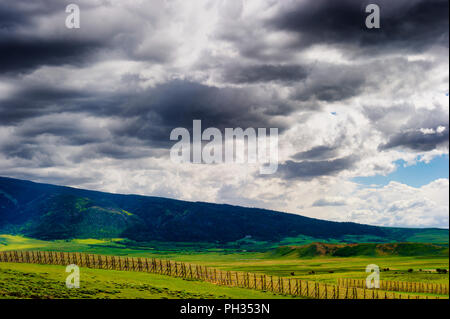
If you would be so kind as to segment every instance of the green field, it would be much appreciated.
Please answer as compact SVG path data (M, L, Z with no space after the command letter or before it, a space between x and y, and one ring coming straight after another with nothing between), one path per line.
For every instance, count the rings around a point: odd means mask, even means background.
M340 278L364 279L367 275L365 269L368 264L376 264L382 269L389 268L389 271L381 271L380 280L419 282L448 284L450 275L437 273L436 269L449 269L449 256L363 256L343 257L323 256L299 258L295 253L279 254L278 250L263 252L213 248L206 245L194 247L187 243L152 243L152 245L141 246L118 239L112 240L98 240L82 239L66 241L44 241L9 235L0 235L0 250L36 250L81 252L119 256L152 257L204 265L220 269L303 279L333 284ZM182 279L152 274L88 269L83 269L85 288L96 298L267 298L284 297L266 293L238 288L219 287L208 283L188 281ZM78 295L84 292L83 288L77 292L67 292L62 279L67 275L61 266L49 266L18 264L0 264L0 282L3 282L0 292L5 290L4 285L13 285L6 279L19 277L21 285L7 288L8 291L20 290L19 286L32 286L39 290L39 295L44 297L46 292L39 288L44 281L53 282L49 287L54 287L55 298L62 297L88 298L89 293Z
M267 292L238 288L230 288L199 281L193 281L161 275L135 272L104 270L84 268L80 268L80 289L68 289L65 285L67 274L64 266L8 263L0 263L0 298L31 298L36 299L79 298L106 298L110 299L121 298L132 299L136 298L157 299L269 299L293 298L293 297L278 295Z

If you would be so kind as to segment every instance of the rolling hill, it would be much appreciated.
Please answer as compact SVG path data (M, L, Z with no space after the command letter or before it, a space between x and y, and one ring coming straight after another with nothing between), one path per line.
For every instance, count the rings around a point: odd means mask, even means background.
M404 241L427 242L448 242L448 229L414 229L381 227L350 223L331 222L297 215L261 209L199 202L189 202L157 197L114 194L32 182L8 178L0 177L0 233L21 235L46 240L80 238L126 238L136 241L156 241L224 243L248 239L258 241L279 242L287 238L295 238L299 236L307 236L318 241L351 239L350 241L356 242L369 238L371 242L397 242Z
M346 257L350 257L369 256L373 257L378 256L422 256L445 257L449 257L449 251L448 244L444 244L440 245L427 243L369 243L347 244L335 244L311 243L311 244L300 246L281 246L267 253L272 257L288 257L299 258L323 256Z

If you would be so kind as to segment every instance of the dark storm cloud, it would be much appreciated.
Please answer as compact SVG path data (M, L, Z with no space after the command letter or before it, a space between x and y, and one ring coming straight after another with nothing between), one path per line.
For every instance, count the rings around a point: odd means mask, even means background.
M46 0L28 1L10 1L6 4L0 4L0 74L21 74L31 72L43 66L81 66L88 65L99 60L118 58L161 64L170 61L176 49L170 39L151 39L152 35L158 34L158 27L163 18L140 16L119 5L115 6L107 3L93 3L86 0L75 1L63 0ZM67 29L64 23L68 15L65 10L69 3L76 3L80 7L82 26L78 29ZM112 16L102 21L93 21L96 11L99 16L104 16L106 10ZM145 34L142 27L152 24L154 29L152 34ZM122 12L124 21L116 19ZM146 24L150 18L152 23Z
M42 85L36 86L32 86L19 88L15 93L10 96L0 100L0 124L7 125L13 125L27 119L54 113L73 111L84 112L83 104L88 109L89 101L94 104L93 100L97 100L96 103L101 106L101 101L98 96L92 95L86 92L72 89L58 87L54 86Z
M316 161L300 161L302 162L288 161L279 165L276 175L277 176L287 180L297 179L300 180L310 180L318 177L325 176L335 175L341 172L352 168L358 160L358 158L354 156L349 156L332 160Z
M392 106L388 108L380 108L365 106L364 113L371 123L385 138L386 142L379 145L378 150L387 150L395 148L406 149L418 152L425 152L444 147L448 148L449 138L449 129L448 112L443 106L435 105L432 109L422 108L418 108L412 104L401 104Z
M111 130L116 134L134 137L165 147L172 143L169 139L171 130L178 127L191 129L194 119L202 120L202 128L215 127L221 130L238 127L245 128L251 127L258 128L278 127L281 131L285 128L284 124L271 120L271 115L287 115L294 109L286 102L269 95L265 95L255 90L230 88L221 88L185 81L172 81L143 92L131 99L120 108L119 116L125 119L120 125Z
M407 148L416 151L422 151L424 152L433 150L441 146L448 146L449 140L449 129L448 124L443 132L436 131L427 133L420 130L413 130L399 133L391 137L387 143L380 146L379 149L382 150L386 150L398 147L401 148Z
M6 6L5 3L0 3L0 31L1 29L0 34L2 35L7 31L22 25L29 23L28 17L15 10L9 6Z
M75 31L66 29L64 22L66 17L65 8L71 1L44 0L28 1L18 0L0 4L0 73L19 73L28 72L45 65L80 65L88 62L88 57L107 45L107 40L100 37L92 38L88 32L84 33L81 29ZM38 33L39 24L46 20L49 16L59 12L60 25L54 26L60 29L52 35ZM85 4L84 9L91 6Z
M81 65L85 64L90 56L106 45L100 41L84 40L54 39L24 38L7 39L4 38L0 40L0 73L19 73L32 70L40 66L49 65L53 66L64 65Z
M56 141L59 143L72 146L86 145L88 144L105 142L109 141L111 137L107 129L103 127L98 126L95 119L86 120L84 114L62 113L61 114L51 115L41 117L27 121L20 126L16 127L14 135L22 140L21 143L39 143L38 138L49 136L57 137Z
M0 149L2 154L3 155L7 158L20 158L28 160L31 160L40 150L38 145L19 144L19 145L15 143L7 143L9 144L2 145Z
M16 126L13 132L14 140L0 147L2 154L9 158L20 158L28 160L39 160L44 158L43 154L47 152L48 158L52 158L51 150L39 147L48 141L42 137L51 137L56 144L70 146L83 146L84 152L70 156L72 160L78 161L82 159L104 157L123 159L161 156L158 148L168 149L173 145L175 141L170 141L170 133L174 128L183 127L192 132L193 120L202 120L202 128L215 127L223 131L227 127L241 127L245 129L249 127L277 127L282 131L286 126L271 119L272 114L286 115L293 110L289 105L273 96L251 89L222 88L191 82L177 80L158 85L152 88L126 94L118 93L85 92L63 88L40 86L25 87L7 99L0 101L0 124ZM106 119L105 123L100 127L97 118Z
M82 13L108 18L97 21L82 20L82 28L74 32L64 29L65 7L70 1L48 0L0 2L0 74L9 96L0 96L0 127L5 126L9 139L0 139L0 152L6 159L24 163L23 167L62 167L92 159L108 158L122 160L167 156L167 151L175 142L168 139L173 128L183 127L191 131L193 119L202 120L202 128L213 127L219 128L278 127L281 133L291 126L307 120L309 114L327 104L339 101L353 102L349 100L373 90L389 75L402 80L397 86L409 87L409 79L413 63L404 58L404 63L377 56L378 60L331 64L322 61L322 55L318 54L318 63L305 64L299 51L315 44L329 44L335 49L367 49L364 53L386 49L419 51L437 43L448 47L448 2L439 0L378 1L382 11L381 30L367 30L364 25L366 2L354 0L297 1L294 6L287 6L270 21L250 16L248 20L232 18L230 25L224 24L210 37L216 37L204 51L219 51L211 60L201 62L209 68L194 64L184 69L191 57L179 54L188 52L180 36L170 39L173 29L166 11L154 10L154 19L145 14L141 6L114 6L107 1L89 5L83 1ZM339 152L353 142L345 137L296 154L288 161L279 165L278 176L287 180L309 180L323 176L332 176L353 168L360 159L353 156L343 157ZM425 151L448 144L448 122L442 121L442 112L426 121L428 114L417 113L410 116L422 119L391 130L376 124L384 119L369 118L373 126L382 133L386 141L381 150L399 147ZM117 67L107 64L95 69L78 70L82 79L72 78L67 66L83 66L113 58L126 62ZM234 43L238 51L230 55L215 42L216 38ZM43 66L63 66L57 70L43 70L30 76L20 76ZM419 128L436 128L440 125L446 127L446 132L425 134ZM112 71L105 84L96 82L105 68ZM143 67L138 72L134 69L124 76L122 70L129 65ZM82 91L72 88L86 82L93 86ZM153 69L153 64L163 64L176 58L176 63ZM43 83L47 78L54 84L61 76L61 86ZM435 64L431 62L422 68L429 71ZM400 118L410 111L399 108ZM57 32L50 31L54 24L62 28ZM220 82L216 86L198 81ZM166 80L174 78L184 78L196 80ZM160 83L146 89L148 83ZM41 82L36 75L45 75ZM191 31L198 32L194 23ZM136 64L130 61L150 62ZM42 83L39 87L29 83Z
M249 65L251 66L238 65L227 67L224 72L224 78L226 82L237 83L247 83L274 82L291 82L302 81L307 77L308 73L307 69L305 67L298 65L273 65L267 64L265 65Z
M0 34L10 31L17 27L28 27L32 25L35 18L39 16L51 14L56 11L60 11L64 12L66 5L73 2L69 0L34 0L31 2L28 0L17 0L13 1L4 1L0 3Z
M292 6L285 6L276 17L269 21L269 25L276 29L299 34L298 46L305 47L316 44L337 44L357 46L377 51L393 48L404 50L422 50L436 43L448 47L448 14L449 4L448 0L402 0L392 1L388 0L366 1L343 0L337 1L318 0L314 1L298 1ZM368 15L365 11L366 6L372 3L378 4L381 10L381 29L366 29L365 20Z
M333 158L337 156L338 154L338 147L322 146L317 146L307 151L301 152L298 153L292 156L293 159L298 160L321 160Z
M366 74L369 73L373 76L376 72L369 72L375 70L376 66L371 64L361 66L357 65L350 65L344 66L332 64L323 64L313 68L309 76L306 80L295 87L290 98L300 101L310 101L333 102L345 100L359 95L367 88L367 83Z
M300 101L315 100L327 102L334 102L344 100L356 96L360 94L364 87L364 82L356 79L354 81L350 80L340 84L337 83L335 84L330 83L330 84L318 82L313 83L310 85L306 85L297 89L292 96L295 99Z

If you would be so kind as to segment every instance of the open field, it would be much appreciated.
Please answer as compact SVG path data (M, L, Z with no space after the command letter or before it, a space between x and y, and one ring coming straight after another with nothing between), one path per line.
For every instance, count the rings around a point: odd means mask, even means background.
M198 264L214 267L219 269L259 273L280 276L290 276L294 273L294 278L313 280L330 283L335 283L337 278L347 278L361 279L366 277L365 269L368 264L377 264L381 269L390 268L388 272L381 272L381 280L390 280L420 282L449 283L449 274L438 274L434 270L438 268L449 269L449 257L412 256L408 257L388 256L329 257L297 258L291 255L287 256L280 256L262 252L245 252L219 249L199 250L190 249L188 245L183 249L171 246L167 243L162 244L160 249L130 246L121 244L120 239L106 241L87 239L77 239L69 241L42 241L18 236L0 235L0 251L13 250L30 250L76 252L121 256L159 258ZM413 272L407 271L413 268Z
M83 267L106 270L150 273L180 278L191 281L196 280L222 286L251 289L291 296L321 299L402 299L445 298L449 290L446 284L413 283L389 282L383 281L381 289L366 289L363 279L359 285L354 279L346 280L339 279L337 284L329 284L316 281L304 280L288 277L269 276L261 274L231 271L226 271L201 265L152 258L132 257L122 257L81 253L74 253L30 251L11 251L7 252L0 252L0 263L21 263L45 265L57 265L64 266L74 264Z
M80 289L68 289L65 285L67 274L64 266L8 263L0 263L0 298L52 298L106 298L110 299L121 298L174 299L217 299L267 299L294 298L287 296L280 295L248 289L224 287L200 281L191 281L162 275L134 272L80 268Z
M448 259L444 258L398 257L348 257L344 258L330 257L319 257L298 259L290 258L269 258L264 254L250 254L249 256L235 255L230 255L222 256L218 254L212 255L178 256L170 256L174 259L198 263L202 261L206 265L226 270L232 270L261 273L272 275L324 282L329 283L335 283L337 278L345 278L364 279L368 275L365 271L367 265L372 264L378 265L381 269L388 268L391 270L384 272L383 270L380 274L380 280L410 281L416 282L448 283L449 278L448 274L438 274L434 270L438 268L448 268ZM413 272L408 272L409 269L413 269Z
M138 247L125 244L119 240L95 240L43 241L16 236L0 235L0 251L15 250L28 250L78 252L116 256L143 257L158 258L201 265L229 271L237 271L283 277L329 284L336 284L339 278L365 279L367 275L365 271L366 266L370 264L376 264L382 269L389 268L389 271L381 271L380 280L391 281L400 281L443 284L448 284L449 280L448 274L438 274L435 269L448 269L449 262L448 257L418 256L373 256L339 257L322 256L307 258L299 258L292 255L282 256L277 255L272 252L247 252L228 249L206 248L194 249L187 244L181 250L182 242L175 247L168 243L163 243L159 247ZM135 278L140 282L142 276L161 276L153 274L128 274L123 278ZM176 280L173 287L177 291L184 290L184 286L176 288L179 283L185 284L185 280L171 277L169 281ZM266 295L256 295L252 298L271 298ZM16 271L16 265L10 264L8 269ZM240 298L230 293L226 296L232 298ZM221 287L231 290L237 289L246 291L246 289ZM152 298L147 291L143 298ZM97 270L89 269L88 271L102 271L107 272L110 270ZM197 291L193 290L185 290L190 293ZM20 268L30 266L21 264ZM99 287L103 284L96 286L92 281L93 287ZM202 283L210 287L210 283ZM153 298L159 298L159 293ZM116 297L122 297L118 293ZM430 297L435 296L429 293ZM36 265L31 266L41 267Z

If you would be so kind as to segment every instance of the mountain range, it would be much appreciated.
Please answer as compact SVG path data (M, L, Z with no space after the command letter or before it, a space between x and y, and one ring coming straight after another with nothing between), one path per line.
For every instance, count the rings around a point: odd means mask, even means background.
M225 243L248 239L257 241L276 242L301 236L324 241L335 240L360 242L368 239L372 242L399 242L404 241L427 242L448 242L448 229L421 229L380 227L347 222L335 222L311 218L298 215L262 209L200 202L190 202L158 197L115 194L40 183L3 177L0 177L0 233L9 234L16 234L47 240L81 238L126 238L136 241L198 242Z

